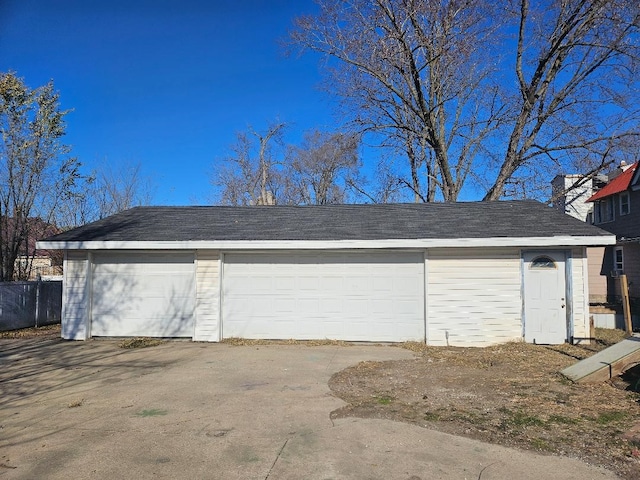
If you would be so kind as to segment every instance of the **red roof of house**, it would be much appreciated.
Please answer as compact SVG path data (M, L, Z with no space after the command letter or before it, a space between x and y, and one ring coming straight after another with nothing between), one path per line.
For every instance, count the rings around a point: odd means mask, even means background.
M625 191L629 188L634 173L640 162L637 162L628 168L622 173L589 198L586 202L591 202L602 199L602 198Z

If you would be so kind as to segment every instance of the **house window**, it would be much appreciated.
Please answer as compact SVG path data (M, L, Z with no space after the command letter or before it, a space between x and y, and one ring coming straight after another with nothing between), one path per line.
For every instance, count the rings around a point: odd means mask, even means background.
M619 197L620 213L620 215L626 215L630 213L630 199L629 192L622 192Z
M595 224L598 224L612 221L614 220L613 197L607 197L603 199L595 202L594 210Z
M614 264L613 266L614 270L617 274L621 274L624 270L623 251L623 247L615 247L614 250Z
M546 256L539 256L532 260L530 265L530 269L545 269L543 270L552 269L556 269L556 265L554 261L550 258Z

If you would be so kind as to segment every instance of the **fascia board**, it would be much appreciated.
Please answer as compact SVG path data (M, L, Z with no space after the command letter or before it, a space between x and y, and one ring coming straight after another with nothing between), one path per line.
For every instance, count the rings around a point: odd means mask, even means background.
M635 168L635 172L634 173L631 181L630 184L634 190L638 187L640 187L640 163L638 163Z
M334 240L318 241L296 240L274 240L264 241L260 240L224 241L79 241L70 242L42 241L37 242L37 249L90 250L187 250L204 249L227 250L295 250L299 249L314 250L357 249L413 249L459 247L536 247L598 246L611 245L616 243L616 235L602 235L598 236L565 236L543 237L499 237L444 239L399 239L377 240Z

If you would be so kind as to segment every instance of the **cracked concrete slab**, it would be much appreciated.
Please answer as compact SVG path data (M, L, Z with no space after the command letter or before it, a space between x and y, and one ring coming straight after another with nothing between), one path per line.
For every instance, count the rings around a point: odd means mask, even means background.
M332 421L329 413L345 404L332 395L326 383L333 373L361 361L411 358L411 352L389 346L306 346L302 345L236 346L175 341L151 348L128 350L119 349L117 340L95 340L86 342L1 340L0 351L0 479L135 478L315 479L507 479L616 479L614 474L570 458L543 456L479 442L393 421L349 418Z

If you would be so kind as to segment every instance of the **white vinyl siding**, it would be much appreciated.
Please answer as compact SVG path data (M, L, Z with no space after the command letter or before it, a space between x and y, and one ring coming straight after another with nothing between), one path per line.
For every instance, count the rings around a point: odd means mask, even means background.
M117 251L105 252L67 251L65 255L62 336L69 339L85 339L91 336L170 336L190 337L198 341L216 341L231 337L278 339L338 339L354 341L427 341L428 345L487 346L522 339L523 286L521 248L469 248L433 248L428 250L250 251L220 252L216 250L182 251ZM567 260L573 335L577 339L588 336L588 269L584 247L573 247Z
M113 252L93 255L92 286L92 301L91 336L100 336L193 337L195 301L194 253L174 252L159 253L155 252Z
M521 257L519 249L431 249L428 256L427 287L427 344L439 346L486 346L522 339Z
M198 251L196 262L196 320L193 341L203 341L216 342L220 340L219 307L219 297L220 257L219 253L214 251Z
M277 253L230 253L224 255L222 314L223 337L263 338L270 339L333 339L355 341L387 341L424 340L424 252L297 252L293 251Z
M90 335L88 324L89 322L89 295L88 276L89 268L88 255L87 251L65 251L63 281L62 333L61 334L62 338L73 340L86 340Z

